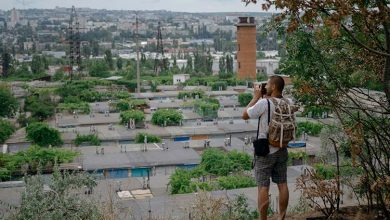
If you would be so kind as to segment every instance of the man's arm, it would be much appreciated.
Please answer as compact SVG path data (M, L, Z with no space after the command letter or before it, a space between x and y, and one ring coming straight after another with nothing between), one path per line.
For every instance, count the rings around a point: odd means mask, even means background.
M255 105L262 96L261 92L261 88L260 90L259 86L254 86L254 94L252 99L245 109L244 109L242 118L245 120L248 120L250 118L247 111L248 109L249 108Z

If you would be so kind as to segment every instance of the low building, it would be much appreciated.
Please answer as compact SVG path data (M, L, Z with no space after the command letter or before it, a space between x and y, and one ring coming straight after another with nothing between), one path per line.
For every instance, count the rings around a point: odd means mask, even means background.
M279 68L279 59L258 59L256 62L256 69L257 73L264 73L268 75L269 76L275 74L275 70Z
M173 84L175 85L186 82L186 81L190 79L190 75L188 74L176 74L174 75L173 76Z

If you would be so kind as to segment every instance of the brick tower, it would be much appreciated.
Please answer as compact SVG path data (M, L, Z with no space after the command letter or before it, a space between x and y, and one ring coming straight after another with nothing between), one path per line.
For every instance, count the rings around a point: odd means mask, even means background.
M239 17L239 23L236 24L237 28L237 56L238 78L241 79L256 79L256 26L254 21L254 17Z

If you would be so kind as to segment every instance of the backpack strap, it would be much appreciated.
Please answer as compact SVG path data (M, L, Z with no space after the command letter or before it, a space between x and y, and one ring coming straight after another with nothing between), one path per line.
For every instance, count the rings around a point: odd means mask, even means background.
M268 112L268 119L267 121L269 126L270 122L270 103L269 99L265 99L267 100ZM259 129L261 116L260 115L258 121L257 134L256 139L258 139L259 135ZM268 137L268 134L267 135Z

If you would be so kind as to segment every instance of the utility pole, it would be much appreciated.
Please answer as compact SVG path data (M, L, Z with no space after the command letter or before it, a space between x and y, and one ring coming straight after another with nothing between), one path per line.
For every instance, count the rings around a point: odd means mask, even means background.
M139 59L139 43L138 26L138 12L136 12L136 42L137 58L137 92L139 95L140 91L140 76Z

